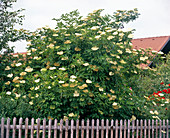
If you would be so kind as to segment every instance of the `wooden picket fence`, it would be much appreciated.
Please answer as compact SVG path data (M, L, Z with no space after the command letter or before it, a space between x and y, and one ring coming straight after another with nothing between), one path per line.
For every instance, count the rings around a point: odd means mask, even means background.
M40 120L42 119L36 119L32 118L29 122L29 119L27 117L24 121L21 117L18 121L15 117L12 123L9 121L12 119L8 118L8 119L3 118L1 119L0 130L1 128L0 134L1 138L35 138L33 137L40 138L38 137L47 138L169 138L169 130L170 126L169 124L169 120L137 120L133 121L127 120L98 120L100 119L94 120L95 119L84 121L86 120L76 120L78 121L70 120L72 121L65 120L67 121L61 120L51 120L51 119L47 121L46 119Z

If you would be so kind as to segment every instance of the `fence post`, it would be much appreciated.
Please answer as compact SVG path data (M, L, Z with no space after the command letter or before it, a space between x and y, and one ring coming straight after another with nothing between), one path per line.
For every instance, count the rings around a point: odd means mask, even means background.
M132 120L132 138L134 138L134 137L135 129L134 131L135 120Z
M94 119L92 119L92 127L91 134L91 138L94 138ZM83 136L83 138L84 138L84 137Z
M101 123L101 138L104 138L104 120L102 118Z
M161 128L162 124L162 121L160 119L159 124L159 137L161 138L162 136L162 129L161 131L162 127Z
M45 138L46 130L46 119L44 117L43 122L43 134L42 138Z
M81 138L84 138L84 118L81 122Z
M165 119L163 119L163 138L165 138Z
M122 127L123 123L122 125L122 120L120 120L120 138L122 138Z
M38 118L37 121L37 138L39 138L40 134L40 118Z
M158 136L158 120L156 118L156 136L155 137L157 138Z
M51 138L51 129L52 121L53 120L49 119L48 128L48 138Z
M140 138L144 137L143 136L143 120L140 120Z
M147 125L146 118L144 121L144 138L146 138L147 134L146 135L147 129L147 127L146 129Z
M68 138L68 127L69 123L68 125L69 122L67 118L65 126L66 127L65 134L65 138Z
M55 119L54 122L54 138L57 138L57 127L58 127L57 123L57 119ZM44 136L44 138L45 138L45 137Z
M60 123L60 138L62 138L63 130L63 120L61 118Z
M74 120L72 118L71 123L71 138L73 138L74 131L73 126L74 128Z
M150 124L150 118L148 121L148 138L150 138L150 129L151 131Z
M97 119L97 123L96 128L97 126L96 131L96 138L99 138L99 119Z
M34 136L34 118L32 118L31 121L31 138L35 137Z
M106 138L108 138L108 130L109 124L109 120L107 118L106 123Z
M79 120L77 118L76 123L76 138L79 138Z
M130 120L128 120L128 138L130 138Z
M166 120L167 126L166 124L166 129L167 135L166 133L167 137L168 138L169 138L169 129L168 131L169 120L168 119Z
M15 138L16 130L16 118L14 116L13 121L13 132L12 137Z
M115 138L118 138L118 120L116 120L115 127Z
M154 138L154 120L152 118L152 138Z
M124 138L126 138L126 120L124 120Z
M111 138L113 137L113 131L114 127L113 129L114 125L114 122L112 118L111 123L111 133L110 134Z
M19 138L22 138L22 120L24 119L20 118L19 121Z
M1 121L1 137L3 138L4 136L4 118L2 118Z
M25 121L25 138L28 138L28 118L26 118ZM13 138L14 138L14 137L13 136Z
M7 127L6 134L6 138L9 138L10 126L10 118L8 118L7 121Z

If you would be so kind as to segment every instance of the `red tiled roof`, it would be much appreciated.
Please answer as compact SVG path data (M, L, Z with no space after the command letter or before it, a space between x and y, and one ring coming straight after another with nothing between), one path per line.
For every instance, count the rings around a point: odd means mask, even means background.
M12 55L14 55L23 54L23 55L28 53L26 52L20 52L18 53L12 53Z
M148 48L152 48L152 50L158 51L162 50L162 49L168 41L169 39L170 41L170 36L159 36L161 37L156 37L142 38L134 39L132 40L133 48L135 49L144 48L144 49Z

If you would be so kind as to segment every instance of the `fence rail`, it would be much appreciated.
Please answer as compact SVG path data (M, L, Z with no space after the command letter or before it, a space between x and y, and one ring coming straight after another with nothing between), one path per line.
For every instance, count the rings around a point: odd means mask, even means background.
M94 138L141 138L169 138L169 128L170 130L169 120L137 120L133 121L127 120L98 120L100 119L94 120L95 119L84 121L86 120L75 120L77 121L71 120L72 121L67 120L65 121L61 119L62 120L50 120L42 119L44 120L38 119L34 119L33 117L30 121L27 117L24 121L21 117L18 121L15 117L12 123L10 118L4 119L6 118L2 118L1 120L0 129L1 129L0 134L0 138L34 138L34 137L38 138L42 137L43 138Z

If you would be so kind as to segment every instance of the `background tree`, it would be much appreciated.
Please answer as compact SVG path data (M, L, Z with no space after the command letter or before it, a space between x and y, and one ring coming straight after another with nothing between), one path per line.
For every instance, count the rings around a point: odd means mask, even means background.
M15 1L17 0L0 0L0 55L1 53L0 60L0 87L1 85L2 87L6 75L4 71L5 67L9 64L12 57L10 56L12 55L8 54L13 52L13 47L11 47L9 46L9 42L15 42L19 40L25 39L27 35L26 32L26 30L21 29L19 30L15 29L15 25L22 25L22 22L24 18L24 15L20 15L20 13L24 10L22 9L18 9L20 10L13 11L13 3L17 2ZM1 87L0 88L1 91Z
M3 48L4 49L9 50L9 47L8 42L14 42L23 38L23 34L21 35L22 31L21 33L22 30L18 31L19 30L14 29L15 25L20 24L18 25L22 25L22 22L24 18L24 16L19 14L24 10L22 9L21 9L14 11L12 9L13 3L17 1L15 0L1 0L0 3L0 50L1 52Z

